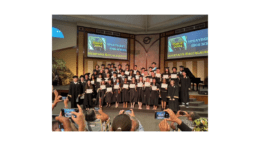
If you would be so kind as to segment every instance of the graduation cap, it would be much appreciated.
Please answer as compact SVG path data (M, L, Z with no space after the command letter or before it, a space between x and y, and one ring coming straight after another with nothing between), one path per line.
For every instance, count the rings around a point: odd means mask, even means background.
M106 64L109 66L111 66L111 64Z
M151 63L156 65L156 63L155 62Z
M160 68L156 68L159 69L160 71Z
M107 66L105 69L109 70L109 68Z
M140 71L135 71L137 72L135 73L139 72L140 75Z
M89 76L90 73L86 73L84 74Z
M185 72L186 73L185 69L184 71L183 69L182 73Z
M121 69L121 73L126 71L122 70Z
M120 64L117 65L122 67L122 65Z
M78 78L78 76L73 76L73 78Z
M117 69L116 68L115 65L113 68Z
M111 63L111 65L116 65L113 63Z
M149 69L152 68L154 67L149 67Z
M101 66L106 66L103 64L101 64Z
M155 79L156 81L156 78L154 77L152 77L153 81Z
M129 66L127 63L125 66Z
M151 76L147 76L146 78L151 78L149 79L153 78Z
M141 70L145 69L146 68L142 67Z
M175 67L172 67L172 71L174 68L177 70L177 68Z
M146 69L143 71L148 71Z
M84 78L84 75L81 75L80 78Z
M181 66L178 67L183 68L185 67L181 65Z

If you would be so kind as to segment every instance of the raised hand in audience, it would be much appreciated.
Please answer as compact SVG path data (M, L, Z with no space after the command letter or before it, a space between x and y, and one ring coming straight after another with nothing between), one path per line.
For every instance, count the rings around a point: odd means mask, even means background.
M168 124L166 119L162 120L159 124L160 131L170 131L170 125Z
M135 115L133 109L130 109L131 113L128 115L135 117Z
M57 104L57 103L63 101L59 99L63 96L59 96L57 90L54 90L54 93L55 97L54 101L52 105L52 111L54 108Z
M119 116L121 114L124 114L124 110L120 110L119 112Z
M96 118L101 120L103 122L107 121L109 118L109 116L103 112L101 108L97 111L101 114L100 115L96 115Z
M85 116L81 107L79 107L81 106L77 104L77 106L79 110L78 114L77 112L72 112L70 113L76 115L76 119L74 116L71 116L72 120L79 126L78 129L78 131L85 131L85 125L86 127L85 122Z
M63 116L62 115L61 111L59 115L60 116L55 117L55 121L56 120L63 124L64 130L65 131L72 131L71 124L69 120L70 119Z
M69 100L67 97L64 101L64 107L67 108L68 108L68 104Z
M163 110L169 113L170 118L165 120L169 121L174 122L175 122L180 125L182 122L179 118L178 120L178 118L172 110L168 108L169 109Z

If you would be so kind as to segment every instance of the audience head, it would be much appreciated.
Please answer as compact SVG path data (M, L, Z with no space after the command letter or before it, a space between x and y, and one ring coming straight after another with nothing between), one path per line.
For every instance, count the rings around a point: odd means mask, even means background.
M129 116L125 114L119 114L121 115L117 115L114 119L112 123L112 131L130 131L132 128L132 122Z
M85 116L85 120L88 121L95 121L96 119L96 115L93 109L89 109L91 110L86 110Z

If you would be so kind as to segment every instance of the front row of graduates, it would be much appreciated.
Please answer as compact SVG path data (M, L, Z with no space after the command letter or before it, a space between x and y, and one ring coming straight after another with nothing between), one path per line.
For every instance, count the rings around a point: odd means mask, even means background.
M77 83L77 76L73 77L73 81L70 85L69 92L69 97L71 97L71 107L76 109L76 99L82 99L84 109L85 108L89 108L93 106L98 104L101 108L106 102L107 107L110 107L112 102L115 102L115 107L118 107L119 103L123 102L123 108L127 108L129 102L133 109L136 103L138 103L138 108L141 109L144 104L149 110L152 105L155 111L158 106L159 101L159 97L161 97L161 101L162 109L166 109L166 103L168 100L168 105L173 111L177 111L179 106L178 97L179 99L179 88L178 83L179 79L175 84L175 80L162 78L160 83L157 77L146 76L145 82L142 75L140 75L137 81L134 75L130 81L126 76L125 78L119 77L115 73L110 79L109 75L105 80L100 73L97 78L102 79L98 81L93 74L89 80L88 75L84 82L84 76L81 76L81 81ZM189 79L186 77L181 77L180 81L181 85L180 93L182 97L188 100L188 84L190 87L190 82L185 81L184 79ZM190 101L188 101L181 99L186 103ZM93 105L93 97L95 102ZM187 89L183 88L187 86Z

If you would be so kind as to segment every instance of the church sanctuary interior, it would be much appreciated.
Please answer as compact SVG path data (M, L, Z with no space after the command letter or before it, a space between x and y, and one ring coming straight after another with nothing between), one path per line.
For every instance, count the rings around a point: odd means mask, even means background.
M52 131L151 131L208 131L208 15L52 15L52 84L53 88L52 95ZM68 118L72 126L66 127L67 124L61 122L62 117ZM80 118L84 118L84 122L80 124Z

